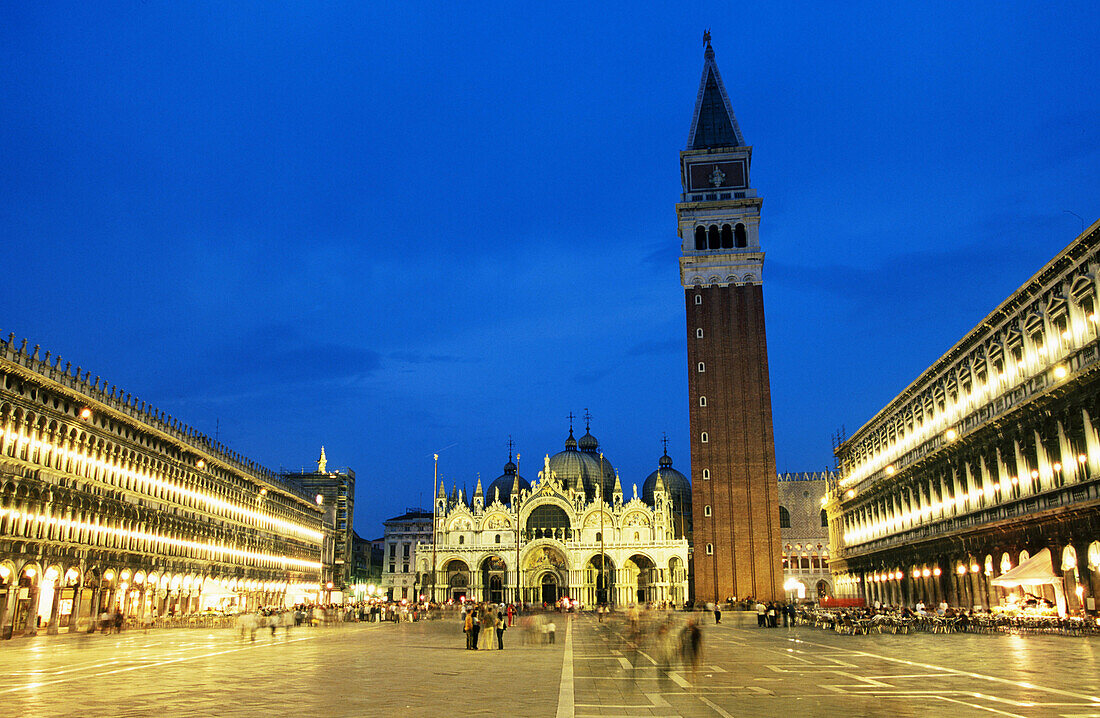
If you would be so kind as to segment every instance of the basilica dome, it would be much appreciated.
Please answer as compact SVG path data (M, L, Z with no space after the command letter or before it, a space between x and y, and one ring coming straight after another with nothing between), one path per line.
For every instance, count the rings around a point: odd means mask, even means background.
M659 475L674 511L690 513L692 499L690 482L684 475L672 467L672 460L666 452L659 460L659 467L646 478L642 490L642 500L652 506L654 502L653 494Z
M592 435L586 433L586 450L579 450L571 428L565 444L565 449L550 457L550 469L554 472L564 488L573 488L582 489L589 501L597 495L597 486L602 486L603 495L610 500L615 480L614 470L606 456L603 460L603 469L601 481L601 460L596 450L598 443Z
M510 459L504 466L503 474L493 481L485 494L485 500L487 504L496 500L498 489L500 501L506 505L510 504L513 487L518 477L520 491L530 490L531 486L529 482L521 476L517 476L517 467Z

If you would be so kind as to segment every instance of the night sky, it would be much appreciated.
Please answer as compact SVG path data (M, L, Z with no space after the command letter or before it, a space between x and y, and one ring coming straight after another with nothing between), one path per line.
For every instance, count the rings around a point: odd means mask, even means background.
M680 192L678 154L685 144L703 61L702 31L708 27L734 111L753 153L752 184L763 198L761 233L777 459L781 472L831 467L831 436L858 427L1082 230L1100 215L1100 7L1095 2L922 4L907 12L873 2L833 12L824 4L634 3L617 13L555 2L528 7L417 3L150 3L6 3L0 24L0 234L4 256L0 328L73 361L273 469L311 466L323 442L331 465L357 471L356 530L367 539L381 534L381 520L431 499L433 451L441 450L440 474L473 488L478 472L486 484L502 472L510 434L522 454L521 473L533 479L544 454L561 450L571 412L592 411L592 429L629 490L656 467L664 432L677 469L688 470L687 367L674 205Z

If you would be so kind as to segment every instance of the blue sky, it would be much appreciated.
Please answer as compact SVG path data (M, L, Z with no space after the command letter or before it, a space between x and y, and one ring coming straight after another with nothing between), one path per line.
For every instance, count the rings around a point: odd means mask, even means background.
M592 411L594 432L628 487L655 469L665 431L678 469L688 470L685 328L674 207L679 191L678 154L685 144L702 63L701 31L708 27L735 113L753 152L752 183L764 199L761 230L778 467L814 471L832 464L830 438L840 427L857 428L1081 230L1100 215L1100 9L1093 3L927 3L909 8L853 3L838 11L819 4L636 3L617 11L585 4L479 5L477 15L454 3L197 3L9 4L0 25L0 231L7 266L0 287L0 329L61 354L272 468L308 466L324 442L331 465L351 465L359 474L356 527L363 536L381 534L381 519L429 499L434 450L447 485L497 477L514 437L527 476L564 442L568 412Z

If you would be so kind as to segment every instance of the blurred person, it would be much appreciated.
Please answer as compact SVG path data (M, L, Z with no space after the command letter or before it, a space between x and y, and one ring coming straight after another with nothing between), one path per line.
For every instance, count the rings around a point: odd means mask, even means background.
M766 607L762 602L758 601L755 605L755 610L757 614L758 622L758 627L765 627L766 619Z
M681 633L681 656L685 669L690 669L693 684L696 678L702 655L702 633L695 618L689 618L686 625Z
M473 617L472 612L466 610L465 606L463 606L462 613L463 630L466 635L466 650L473 650Z

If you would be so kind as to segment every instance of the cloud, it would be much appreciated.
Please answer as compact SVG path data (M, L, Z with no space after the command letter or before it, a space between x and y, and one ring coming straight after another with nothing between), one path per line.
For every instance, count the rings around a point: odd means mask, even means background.
M408 351L390 352L387 357L402 362L417 364L467 364L479 362L478 358L466 357L460 357L455 355L441 354L423 354L416 352Z

